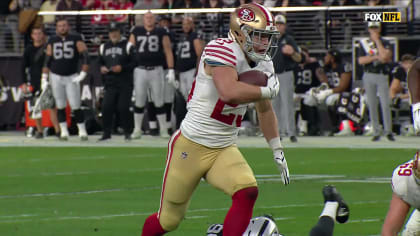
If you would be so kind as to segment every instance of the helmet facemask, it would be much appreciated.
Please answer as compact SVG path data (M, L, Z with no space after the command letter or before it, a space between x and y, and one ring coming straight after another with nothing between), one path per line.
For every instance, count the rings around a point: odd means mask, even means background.
M245 41L242 46L244 51L249 58L250 59L255 62L264 61L271 61L275 54L278 48L278 40L279 32L275 31L269 30L254 29L248 25L245 24L240 27L242 32L245 37ZM257 51L255 51L257 47Z

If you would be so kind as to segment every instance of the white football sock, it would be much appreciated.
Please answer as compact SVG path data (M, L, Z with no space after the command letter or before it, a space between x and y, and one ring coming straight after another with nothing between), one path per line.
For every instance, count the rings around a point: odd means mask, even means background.
M156 129L157 127L157 121L149 121L149 128L152 129Z
M69 136L69 134L67 126L67 122L63 122L59 123L61 135L60 133L60 136L64 137L62 136Z
M334 201L335 202L330 201L326 201L324 205L324 208L320 216L320 217L324 216L328 216L335 220L336 220L336 216L338 207L339 206L338 202Z
M142 123L143 121L144 113L134 113L134 123L135 125L133 133L134 132L140 132L141 130Z
M78 131L80 137L83 136L87 136L87 132L86 130L85 123L77 123Z
M167 128L168 126L166 120L166 114L159 114L158 116L157 114L158 123L159 121L160 130L161 134L163 132L167 132Z

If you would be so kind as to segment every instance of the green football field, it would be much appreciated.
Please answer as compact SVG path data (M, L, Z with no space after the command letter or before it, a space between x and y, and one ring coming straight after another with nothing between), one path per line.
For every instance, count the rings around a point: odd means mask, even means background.
M140 235L142 225L146 217L157 210L159 206L160 191L166 155L166 148L125 147L2 147L0 154L0 236L61 236L119 235L129 236ZM253 169L258 181L260 191L253 216L268 214L273 215L282 234L287 236L298 235L307 235L310 229L316 222L323 206L322 187L327 184L335 184L350 206L351 214L349 223L335 226L335 235L379 235L391 196L390 178L395 167L413 156L415 149L338 149L289 148L285 151L291 175L291 184L286 187L281 183L269 149L243 148L241 150ZM229 197L202 182L195 193L185 219L178 230L167 235L188 235L195 236L204 235L208 226L213 223L222 223L231 201Z

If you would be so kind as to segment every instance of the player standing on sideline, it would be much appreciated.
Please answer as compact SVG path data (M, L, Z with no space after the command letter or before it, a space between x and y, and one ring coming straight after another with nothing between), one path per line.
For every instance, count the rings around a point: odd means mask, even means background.
M129 105L131 100L133 88L132 72L135 65L135 54L134 47L128 42L126 38L122 38L120 25L114 21L109 24L109 41L101 45L99 49L99 61L101 74L103 75L103 81L105 86L105 90L102 107L104 132L99 141L102 141L110 139L112 130L114 114L117 109L119 111L120 119L124 132L125 140L130 140L130 132L131 126L129 122L130 111L129 110Z
M372 141L380 141L379 115L378 112L377 95L379 97L382 113L385 135L389 141L396 141L392 133L392 123L391 116L389 91L388 72L388 65L392 60L392 52L390 49L390 42L380 37L381 27L380 22L369 22L368 24L369 38L360 41L359 55L362 55L357 58L359 64L363 66L364 73L362 78L363 82L363 86L366 92L367 102L369 110L370 122L372 123L373 133Z
M165 77L170 81L175 81L174 60L170 39L165 29L156 27L156 22L155 17L150 11L143 16L144 26L134 28L130 35L129 42L135 46L137 55L137 66L134 71L134 88L135 96L134 119L134 130L130 138L136 139L141 138L141 127L144 115L144 109L146 102L148 89L150 89L151 98L156 108L156 113L160 128L160 133L161 137L169 137L167 130L166 114L164 107L164 85L165 81L164 74L163 65L166 61L168 68L168 73Z
M159 211L146 219L142 232L143 236L161 235L176 229L184 217L192 195L201 178L205 178L208 183L232 197L232 205L226 216L224 223L224 236L235 236L242 235L249 223L258 193L257 183L252 171L235 144L241 121L249 103L255 102L262 132L273 151L275 161L280 171L283 184L289 184L289 172L278 132L276 116L272 108L270 100L277 95L279 88L279 83L275 75L271 59L272 51L276 46L277 32L272 14L264 6L257 4L244 4L231 13L229 38L220 38L209 42L205 48L199 64L196 79L191 90L188 103L188 112L181 125L181 129L174 133L168 144L167 161L164 176ZM267 87L260 87L247 84L238 81L238 75L248 70L257 70L262 71L268 75Z
M277 116L281 135L287 135L283 132L287 132L291 142L297 142L296 134L295 113L295 108L293 100L294 88L294 75L293 70L301 63L305 61L305 58L293 37L286 32L286 18L282 15L276 15L275 21L277 28L280 33L280 38L278 42L279 49L276 56L274 57L273 61L276 73L281 85L279 94L273 101L273 106Z
M198 34L194 30L194 20L190 17L185 17L182 22L183 33L177 45L176 56L176 68L179 73L179 88L186 101L188 99L188 95L190 91L195 77L196 67L199 59L203 50L203 41L199 38Z
M401 229L405 221L411 207L415 208L406 224L405 228L401 235L404 236L418 235L420 232L420 213L418 209L420 209L420 190L419 186L420 182L420 167L419 152L417 152L413 159L397 167L393 172L391 185L393 192L389 209L382 228L382 236L397 236Z
M22 86L22 90L27 91L31 85L33 89L32 94L34 94L41 89L41 82L40 80L42 72L42 68L45 60L45 51L46 47L45 40L46 38L42 28L32 28L31 32L31 36L33 43L26 48L24 52L23 59L23 68L25 76L25 82ZM50 119L54 127L56 134L59 134L60 130L57 119L57 109L50 109ZM39 119L35 119L37 131L35 135L36 138L43 138L42 120L41 117ZM33 106L36 104L30 104Z
M420 59L417 59L414 63L410 69L408 73L408 86L411 99L412 108L413 120L414 129L417 134L420 133Z
M80 83L87 76L88 66L88 53L87 48L80 35L69 33L70 27L68 22L65 18L57 19L56 26L56 35L51 37L48 42L46 55L41 82L42 91L46 88L48 83L48 76L51 84L53 94L56 103L58 120L61 132L60 137L61 140L68 140L69 133L67 126L65 109L67 104L67 99L74 114L78 129L78 134L82 141L86 141L88 138L85 126L83 112L80 108L81 104L80 87ZM82 66L79 74L77 73L78 69L79 61L81 61Z

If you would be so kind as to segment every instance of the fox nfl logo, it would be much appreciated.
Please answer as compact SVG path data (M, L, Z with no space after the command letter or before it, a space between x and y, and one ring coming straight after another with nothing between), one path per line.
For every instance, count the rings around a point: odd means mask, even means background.
M401 22L401 13L399 12L378 12L376 13L365 13L364 20L366 22Z

